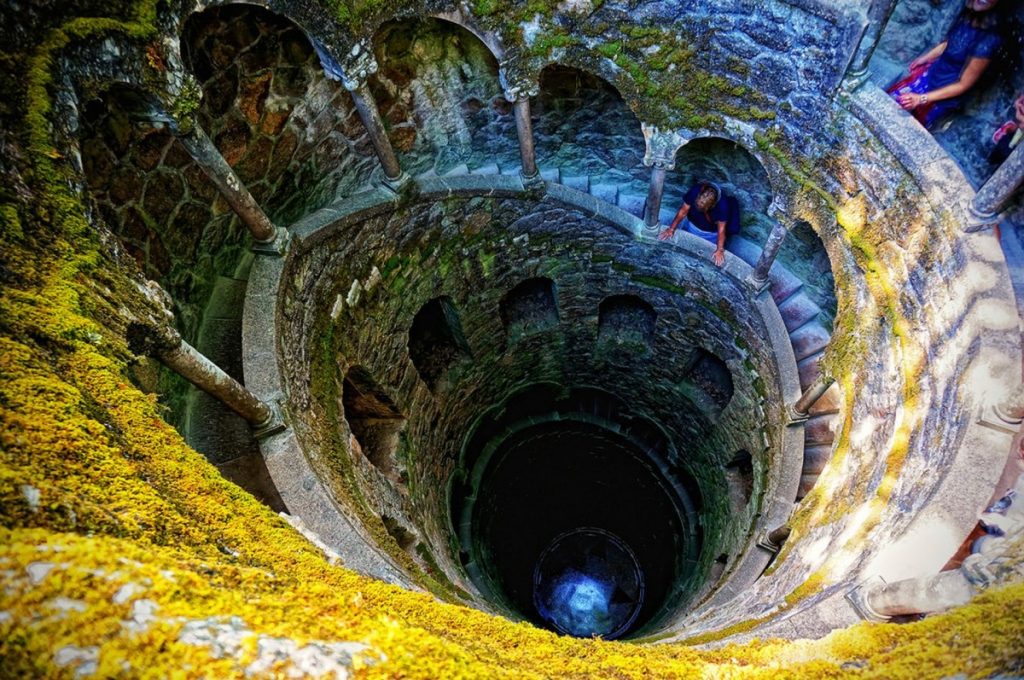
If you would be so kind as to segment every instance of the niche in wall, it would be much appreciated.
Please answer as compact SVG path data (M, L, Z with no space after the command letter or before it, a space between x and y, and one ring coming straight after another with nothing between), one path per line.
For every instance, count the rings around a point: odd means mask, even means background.
M499 306L500 315L509 342L515 342L523 337L557 326L559 317L553 280L546 278L532 278L521 282L509 291L502 299Z
M446 374L453 365L461 359L470 357L471 353L462 330L457 310L449 297L443 296L431 300L424 304L414 318L409 334L408 348L410 357L420 377L432 392L436 392L443 387Z
M342 398L344 414L359 450L375 467L388 477L398 478L396 453L400 434L407 422L393 402L379 386L366 369L357 366L349 369L343 381Z
M642 298L632 295L616 295L605 298L599 305L598 340L600 345L617 347L630 350L637 354L647 354L653 340L657 315L653 307Z

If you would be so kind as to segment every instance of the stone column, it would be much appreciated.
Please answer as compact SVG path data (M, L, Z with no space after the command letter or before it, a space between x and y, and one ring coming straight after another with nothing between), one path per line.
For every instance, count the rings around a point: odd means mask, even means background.
M1017 386L1004 400L994 406L995 414L1003 421L1009 425L1019 426L1024 420L1024 384Z
M866 81L870 61L881 37L896 5L898 0L872 0L867 10L868 24L862 35L847 72L848 89L854 89Z
M976 229L998 223L998 213L1024 181L1024 142L1015 148L1008 158L983 185L976 194L970 205L970 211L968 229Z
M652 169L648 195L645 203L644 218L645 227L653 228L659 227L660 222L660 212L667 170L664 166L656 165Z
M931 576L900 580L892 583L872 585L867 587L858 595L855 604L869 620L885 620L895 616L935 613L968 603L975 593L975 587L962 570L956 569Z
M791 424L803 422L808 419L810 410L819 399L824 395L834 382L834 378L826 377L820 374L803 393L796 403L791 407Z
M258 203L198 123L193 121L186 131L175 129L177 138L231 206L252 235L259 249L280 252L281 248L275 246L282 236Z
M499 79L505 99L513 104L513 108L521 160L521 176L527 184L541 181L537 164L531 114L530 98L539 95L539 85L528 76L514 72L513 65L508 62L502 62L499 66Z
M531 180L536 178L539 172L536 161L529 96L521 95L513 101L514 113L521 160L521 174L524 180Z
M173 319L170 296L155 282L150 281L141 289L157 313L147 318L130 322L126 334L129 346L134 353L153 356L194 385L223 403L243 418L254 428L256 436L264 436L283 430L285 426L278 409L264 402L184 340L172 325Z
M667 171L674 169L676 155L679 149L690 140L676 131L663 131L652 125L640 123L645 140L645 154L643 160L645 166L652 168L649 189L644 211L644 225L650 230L658 232L660 224L660 212Z
M791 533L791 526L784 525L772 530L767 530L760 536L756 542L757 546L769 552L778 553L787 539L788 539Z
M769 274L779 250L789 231L783 216L779 215L776 220L759 256L749 280L750 285L758 292L764 291L769 285Z

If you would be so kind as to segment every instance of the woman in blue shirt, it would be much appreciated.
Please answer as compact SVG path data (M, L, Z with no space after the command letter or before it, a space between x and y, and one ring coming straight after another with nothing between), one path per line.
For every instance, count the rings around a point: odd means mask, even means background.
M712 255L712 259L716 266L722 266L724 262L724 248L726 237L726 224L728 217L728 208L725 200L721 200L721 190L708 182L701 182L691 188L684 197L684 201L668 229L659 234L659 239L664 240L672 238L681 221L685 230L716 245L716 249Z
M945 40L911 62L909 68L911 75L891 87L889 91L904 109L910 111L926 128L931 129L935 123L961 106L966 92L974 85L991 62L1002 42L998 29L998 14L993 11L1000 0L967 0L966 5L948 32Z

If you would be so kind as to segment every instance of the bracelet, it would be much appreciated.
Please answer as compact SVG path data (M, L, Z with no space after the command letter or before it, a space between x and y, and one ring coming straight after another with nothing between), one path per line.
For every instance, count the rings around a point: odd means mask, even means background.
M925 93L920 96L920 100L919 103L922 104L927 104L928 102L928 97L927 93Z

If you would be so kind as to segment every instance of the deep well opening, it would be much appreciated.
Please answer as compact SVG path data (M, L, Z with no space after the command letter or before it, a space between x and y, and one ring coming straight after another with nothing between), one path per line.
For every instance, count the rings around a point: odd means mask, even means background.
M434 581L441 595L571 635L631 638L661 632L683 618L737 574L740 584L751 577L738 565L755 553L754 530L771 508L765 497L780 484L785 430L767 415L781 413L778 364L760 315L739 280L723 276L711 262L674 249L655 259L636 247L631 232L548 199L537 203L519 198L426 198L393 211L326 225L316 247L291 255L287 267L303 284L289 289L286 308L307 310L290 318L285 330L309 351L289 361L290 391L310 400L312 429L303 432L303 445L325 461L320 472L345 501L353 503ZM368 441L367 419L383 409L391 454L382 461ZM332 386L341 383L344 419L338 418ZM329 443L338 440L358 443L359 456ZM585 232L591 240L583 250L577 237ZM430 249L421 247L423 233L430 235ZM737 461L736 450L752 453Z

